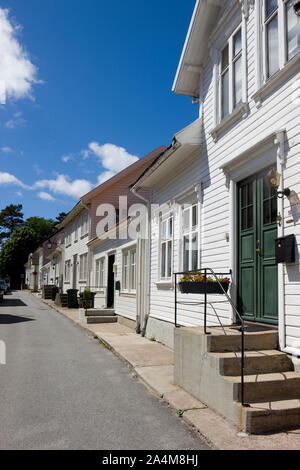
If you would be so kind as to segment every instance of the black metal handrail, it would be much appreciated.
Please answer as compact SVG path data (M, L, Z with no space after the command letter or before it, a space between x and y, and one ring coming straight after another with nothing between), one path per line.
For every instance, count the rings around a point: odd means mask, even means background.
M232 270L228 273L216 273L210 268L204 268L196 270L181 272L174 273L175 279L175 325L176 329L179 326L177 322L177 303L183 303L191 305L197 305L204 304L204 334L207 335L211 334L207 330L207 288L205 287L204 292L204 302L188 302L190 303L182 302L177 301L177 276L182 275L196 274L200 273L204 273L204 282L205 286L207 285L207 274L210 273L214 278L221 288L223 292L237 316L241 324L240 330L241 332L241 402L243 407L248 407L249 405L245 403L244 385L245 371L245 324L244 320L238 311L232 300L228 294L223 287L218 277L216 276L221 276L228 275L232 276ZM223 326L219 318L214 309L213 310L216 315L221 326Z

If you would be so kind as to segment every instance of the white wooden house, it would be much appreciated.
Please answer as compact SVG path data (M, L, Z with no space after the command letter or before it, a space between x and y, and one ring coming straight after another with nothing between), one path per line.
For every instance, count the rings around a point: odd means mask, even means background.
M171 147L135 184L135 190L148 187L153 189L152 203L159 205L152 218L151 267L151 299L147 334L172 346L174 315L174 272L190 269L208 267L218 272L232 272L232 298L246 320L278 326L280 350L300 356L300 276L298 246L300 242L299 204L300 180L299 163L300 141L300 19L294 12L293 1L271 0L211 2L197 0L172 90L177 94L188 96L199 106L199 119L176 136ZM288 264L275 262L275 238L290 235L296 235L296 261ZM186 326L200 325L204 323L200 307L180 306L179 323ZM210 323L217 323L216 312L225 325L236 321L233 309L220 305L208 315ZM280 176L278 191L289 188L290 196L276 197L276 188L269 188L267 175L272 167ZM186 254L187 239L198 239L198 248Z
M68 214L64 220L58 225L58 229L64 230L64 246L63 255L60 259L63 264L63 269L59 271L63 276L63 280L62 285L64 294L70 289L77 289L79 293L83 291L88 284L89 275L88 258L88 250L87 243L90 237L90 219L89 208L80 201ZM59 253L54 252L54 256Z

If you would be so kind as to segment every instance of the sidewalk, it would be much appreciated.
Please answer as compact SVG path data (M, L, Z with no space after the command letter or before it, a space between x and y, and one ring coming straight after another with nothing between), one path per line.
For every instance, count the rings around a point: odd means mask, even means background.
M126 362L139 379L143 381L155 394L177 412L180 417L190 426L196 430L212 448L220 450L300 450L300 429L282 433L255 436L241 435L236 428L192 396L179 387L173 384L173 372L174 364L173 351L165 346L156 342L152 342L138 335L131 329L117 323L111 324L86 324L79 321L78 310L58 307L54 302L41 299L39 295L33 294L40 300L58 312L64 315L93 334L106 347L122 360Z

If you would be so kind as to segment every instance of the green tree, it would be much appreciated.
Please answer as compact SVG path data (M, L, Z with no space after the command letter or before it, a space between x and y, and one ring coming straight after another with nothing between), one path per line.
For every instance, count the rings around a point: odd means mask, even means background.
M24 265L28 259L28 255L36 249L38 244L36 234L33 229L26 225L16 229L12 234L11 238L3 243L0 254L0 277L10 277L12 285L17 287L20 283L21 275L24 271Z
M63 212L61 212L56 218L57 223L59 223L63 221L67 215L67 213Z
M4 240L10 238L14 230L22 226L24 222L23 217L22 208L22 204L15 205L11 204L5 208L0 212L0 244Z
M47 219L40 217L31 217L26 220L25 225L31 229L32 229L35 234L36 240L37 245L41 244L44 240L53 235L57 230L56 228L57 222L52 219Z

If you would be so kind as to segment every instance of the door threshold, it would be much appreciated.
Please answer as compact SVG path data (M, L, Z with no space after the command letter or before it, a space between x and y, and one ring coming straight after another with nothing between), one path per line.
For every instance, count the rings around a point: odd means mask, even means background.
M257 322L245 321L245 332L252 332L271 331L278 331L278 327L277 325L273 325ZM242 327L238 326L236 327L235 327L230 328L234 330L238 330Z

